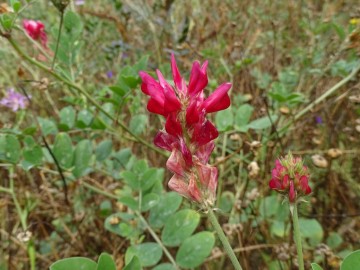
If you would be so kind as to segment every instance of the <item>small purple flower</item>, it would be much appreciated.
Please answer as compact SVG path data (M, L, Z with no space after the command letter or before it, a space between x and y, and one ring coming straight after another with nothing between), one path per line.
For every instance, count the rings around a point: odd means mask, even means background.
M75 1L75 5L80 6L80 5L84 5L85 4L85 0L75 0L74 3Z
M0 100L0 105L2 105L12 109L14 112L18 110L20 109L18 108L25 109L28 104L28 101L26 97L20 93L16 92L13 88L9 88L11 89L8 89L6 94L5 97Z
M321 116L316 116L315 119L317 124L323 124L323 121Z
M109 71L107 73L106 72L107 78L111 79L113 76L113 72L111 71Z

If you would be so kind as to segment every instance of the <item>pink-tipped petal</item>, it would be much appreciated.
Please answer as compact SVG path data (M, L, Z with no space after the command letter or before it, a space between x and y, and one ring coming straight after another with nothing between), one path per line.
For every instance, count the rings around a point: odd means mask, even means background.
M192 142L196 142L198 146L202 146L215 139L218 137L218 131L216 128L210 121L206 120L204 123L195 125L192 137Z
M274 190L281 190L282 188L282 186L279 180L277 179L271 179L269 183L269 187Z
M177 117L176 113L172 113L168 115L165 125L165 128L167 132L168 133L175 136L181 136L182 134L182 128L181 124L177 118Z
M186 110L186 122L189 127L190 127L194 124L198 122L200 117L200 113L198 109L197 102L196 100L192 100L191 99L190 104Z
M296 198L296 193L293 181L290 181L289 196L289 201L291 202L295 202Z
M182 82L183 80L181 76L177 66L176 61L174 54L171 54L171 66L172 72L174 83L177 89L181 90L181 91L185 90L183 88L183 84Z
M169 180L168 184L169 188L174 191L187 198L191 198L188 188L188 186L186 182L185 181L184 177L175 174L175 175L171 176L173 177Z
M174 148L177 148L179 144L179 140L174 136L162 131L159 131L156 135L154 139L154 144L158 147L166 150L171 152Z
M216 191L218 183L218 169L215 167L211 167L211 171L210 178L208 186L208 189L214 198L216 198Z
M188 189L191 199L197 202L201 202L202 197L199 189L196 182L195 177L192 173L189 180L189 184Z
M188 93L191 97L195 96L199 93L207 86L208 82L206 71L207 64L204 64L203 67L200 67L200 63L196 60L193 64L192 69L190 75L190 77L188 89Z
M179 140L179 149L181 152L185 161L185 163L187 167L191 167L193 165L192 154L186 144L184 140L184 138L180 137Z
M180 175L180 176L184 176L185 174L185 162L183 158L181 153L176 149L174 149L171 154L166 164L167 168L174 173Z
M215 146L215 145L214 141L210 141L210 142L199 147L198 148L195 154L203 164L205 164L207 163L212 152Z
M311 190L309 186L308 183L308 177L304 175L301 176L299 181L301 190L305 193L303 194L307 194L311 192ZM310 192L307 191L309 191L310 189Z
M204 101L203 106L207 113L217 112L218 111L223 110L229 107L230 105L230 98L228 94L228 92L232 86L231 83L225 83L221 85Z

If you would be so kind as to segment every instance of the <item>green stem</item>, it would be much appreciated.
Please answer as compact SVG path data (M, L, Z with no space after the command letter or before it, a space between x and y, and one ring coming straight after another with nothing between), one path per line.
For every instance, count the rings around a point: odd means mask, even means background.
M54 67L58 51L61 35L62 28L63 24L64 16L64 11L61 12L59 27L59 30L57 40L55 52L53 59L53 60L52 64L51 69L54 69Z
M179 269L173 257L166 247L165 247L160 239L157 235L152 229L151 227L144 218L139 212L136 212L137 215L144 225L154 239L160 246L163 250L165 254L175 268L175 269Z
M223 245L225 251L229 257L233 265L235 270L242 270L242 268L233 250L218 221L212 209L208 207L207 211L208 210L207 214L209 219L212 224L214 229Z
M290 207L294 208L292 210L293 227L294 231L294 238L296 246L297 251L298 261L299 270L304 270L304 264L303 255L301 238L299 224L298 217L297 204L295 203L290 205Z
M168 157L168 155L162 151L146 141L135 134L123 123L117 119L108 112L99 104L97 102L92 96L92 95L87 92L79 86L58 74L51 69L41 63L30 57L24 52L20 48L17 44L11 37L7 37L8 40L17 53L24 58L29 62L34 65L51 75L68 86L77 90L82 94L100 111L109 118L116 123L125 131L135 138L138 142L151 149L164 156ZM113 130L110 126L109 129Z
M179 269L174 259L171 254L163 244L162 242L157 235L152 229L140 212L136 211L135 212L136 214L149 232L156 242L160 245L163 250L165 254L176 269ZM102 190L96 187L95 187L88 183L82 181L82 185L91 190L95 192L116 200L118 199L118 196L117 196L113 194Z

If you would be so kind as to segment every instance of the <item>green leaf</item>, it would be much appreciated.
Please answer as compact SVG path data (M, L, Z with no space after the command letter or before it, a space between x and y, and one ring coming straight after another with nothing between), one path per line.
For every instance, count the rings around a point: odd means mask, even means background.
M176 269L172 264L168 263L164 263L160 264L153 268L152 270L176 270Z
M261 198L259 209L260 214L263 218L267 218L273 216L277 213L278 209L280 206L281 201L280 201L278 196L276 195L271 195L273 196L268 196L264 198Z
M353 252L347 256L345 258L341 265L340 270L352 270L359 269L360 263L360 250L358 250Z
M35 145L35 146L28 148L24 149L23 153L24 159L25 165L26 163L26 168L23 168L27 170L35 166L42 164L43 153L42 149L39 145Z
M132 132L137 135L141 134L145 129L148 119L147 115L142 114L138 114L133 117L132 118L129 124L129 127Z
M73 175L77 178L83 176L88 172L92 154L92 146L90 141L88 140L81 140L77 145L75 149L74 158L74 166Z
M122 97L129 91L128 87L126 85L125 87L120 84L121 85L115 85L107 87L113 92L118 95Z
M324 233L321 224L315 219L309 219L299 218L299 222L300 232L303 238L308 238L310 245L314 247L321 243Z
M141 177L140 187L142 191L146 191L150 189L155 183L158 179L157 169L155 168L151 168L147 170L146 170L144 174Z
M4 29L7 31L11 30L12 26L13 26L13 22L14 20L16 15L12 13L5 13L0 16L0 22Z
M138 245L130 246L127 250L125 256L125 262L128 263L131 261L134 256L138 257L142 266L147 267L155 265L159 262L162 256L162 250L159 244L150 242L146 243L143 243Z
M81 270L97 270L97 263L87 258L79 257L71 257L73 258L68 258L60 260L54 263L50 266L50 270L68 270L72 269Z
M55 156L61 167L68 169L72 166L74 156L72 142L70 136L66 133L58 133L55 139L55 142L53 148L53 152Z
M184 209L176 213L169 218L165 224L164 228L162 232L161 238L164 244L171 247L180 245L184 240L192 234L198 225L200 220L200 215L196 211L188 209Z
M326 243L331 249L335 249L340 246L343 242L341 235L335 232L331 232L328 237L326 241Z
M150 194L147 194L142 198L141 209L142 212L145 212L149 210L157 204L159 200L159 196L157 194L153 193L148 193Z
M220 198L219 207L222 211L226 212L230 212L234 204L234 194L232 192L226 191L222 193Z
M179 266L185 268L193 268L201 265L210 254L212 250L215 243L215 239L214 234L210 232L205 231L196 234L188 238L183 242L178 251L176 255L176 261Z
M11 5L15 13L16 11L16 13L20 10L21 6L21 2L17 0L10 0Z
M272 234L278 237L284 238L287 234L288 235L290 228L290 224L283 221L276 220L272 220L270 230Z
M253 106L252 106L248 104L243 104L236 110L235 115L235 120L234 125L235 123L235 128L242 132L247 132L248 128L247 124L248 124L254 109Z
M18 162L20 158L21 151L21 147L19 142L16 136L9 134L0 134L0 160L14 164Z
M182 198L178 193L174 192L168 192L162 195L161 194L158 204L153 207L150 211L149 221L150 225L154 228L161 228L164 224L167 219L180 207L182 200Z
M217 113L215 117L215 121L217 129L220 131L226 131L227 129L232 127L234 121L234 117L232 112L230 108L225 110L224 110Z
M323 268L319 265L316 263L311 263L312 270L323 270Z
M114 116L115 112L115 109L113 104L108 102L109 103L104 103L102 106L103 110L109 114L109 115ZM100 112L99 117L100 115L101 120L105 122L107 125L111 125L112 123L114 121L102 112Z
M128 207L133 210L139 210L139 202L132 196L122 196L120 197L119 197L118 201L122 203Z
M124 171L121 173L121 177L123 178L127 185L129 185L132 189L137 190L141 189L140 188L140 185L139 176L131 171Z
M57 127L54 122L48 119L43 118L39 117L36 119L38 119L43 135L46 136L52 134L56 134L58 131Z
M117 270L116 267L115 263L110 255L106 253L102 253L99 258L98 260L98 264L96 270Z
M103 161L108 157L110 156L112 149L112 141L110 140L105 140L101 142L100 142L97 147L95 151L95 153L97 161Z
M248 127L252 129L258 130L265 129L269 127L271 127L272 124L270 123L274 123L277 119L278 118L277 115L272 115L271 117L271 121L270 118L267 116L263 117L255 120L249 123Z
M66 33L70 36L72 41L74 42L79 36L81 33L83 28L83 24L79 15L76 13L69 10L65 13L64 18L64 27L66 31Z
M136 256L135 255L127 265L126 263L126 266L122 269L125 270L142 270L141 264L139 258Z
M136 229L132 226L126 220L124 221L122 216L118 213L116 214L111 215L105 219L104 225L105 229L113 233L121 236L122 237L128 237L134 233Z
M64 107L60 112L60 122L61 124L66 126L69 129L74 127L75 123L76 113L73 107L71 106L66 106L68 107Z
M93 119L93 116L91 112L87 110L83 110L79 112L77 116L77 123L76 123L79 128L84 128L89 127Z

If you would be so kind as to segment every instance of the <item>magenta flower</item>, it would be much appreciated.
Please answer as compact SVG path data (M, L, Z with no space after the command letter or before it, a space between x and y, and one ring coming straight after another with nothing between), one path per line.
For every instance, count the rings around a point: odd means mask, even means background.
M310 176L307 167L303 165L303 160L299 157L294 158L290 153L285 158L276 160L275 167L272 171L272 178L269 183L269 187L274 190L280 193L288 196L290 202L293 203L300 197L311 193L311 189L308 182Z
M48 40L47 35L45 31L45 27L43 23L41 21L29 20L23 20L23 26L28 35L33 39L40 42L44 48L47 48L47 44Z
M28 103L28 101L26 97L20 93L16 92L13 88L9 88L11 89L8 89L5 97L0 100L0 105L2 105L12 109L14 112L20 109L24 109L27 107Z
M207 73L206 73L208 62L206 61L201 65L196 60L193 64L188 85L181 76L177 67L174 55L171 55L171 65L174 84L173 87L167 82L160 71L156 70L158 81L141 70L139 74L142 80L141 90L150 97L147 108L150 112L164 116L166 120L165 125L165 129L158 132L154 140L155 145L172 153L167 163L168 169L172 171L174 175L169 182L169 187L184 196L194 201L208 205L214 204L218 177L217 168L211 166L207 164L211 153L214 148L214 144L213 140L218 137L218 132L216 128L210 121L206 119L206 114L226 109L230 106L230 100L228 93L231 87L231 83L225 83L221 85L207 98L204 97L204 89L208 83Z

